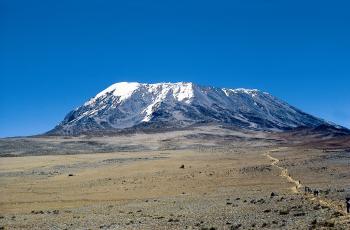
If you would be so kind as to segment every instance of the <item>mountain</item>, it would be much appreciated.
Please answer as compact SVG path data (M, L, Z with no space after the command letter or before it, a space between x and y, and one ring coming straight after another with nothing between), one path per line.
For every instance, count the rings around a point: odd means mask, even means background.
M47 134L56 135L73 135L114 132L119 130L136 128L138 129L177 128L206 123L216 123L241 128L265 130L288 130L299 127L306 127L315 128L321 125L331 125L323 120L305 113L298 109L267 93L254 89L232 89L201 86L193 83L182 82L176 83L167 83L145 84L133 82L121 82L112 85L98 94L76 109L67 114L63 121Z

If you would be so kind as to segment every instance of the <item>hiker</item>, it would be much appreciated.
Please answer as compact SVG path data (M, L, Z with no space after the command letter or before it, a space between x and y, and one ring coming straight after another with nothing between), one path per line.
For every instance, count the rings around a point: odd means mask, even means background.
M350 198L346 198L346 201L347 213L350 213Z
M310 189L308 186L305 186L305 193L310 193L311 190Z

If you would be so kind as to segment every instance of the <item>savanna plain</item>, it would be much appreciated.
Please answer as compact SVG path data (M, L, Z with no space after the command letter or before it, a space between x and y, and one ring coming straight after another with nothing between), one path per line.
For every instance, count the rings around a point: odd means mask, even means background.
M350 195L350 136L329 137L317 134L300 136L293 133L279 133L242 130L213 125L206 125L187 129L149 133L138 132L96 137L83 136L77 137L64 137L44 136L0 139L0 229L263 229L350 229L350 215L346 213L345 198Z

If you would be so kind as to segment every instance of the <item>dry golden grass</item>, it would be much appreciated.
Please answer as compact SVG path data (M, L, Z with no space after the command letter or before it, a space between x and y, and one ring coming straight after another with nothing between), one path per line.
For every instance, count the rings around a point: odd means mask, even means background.
M197 149L105 153L70 155L7 157L0 158L0 226L11 229L15 228L26 229L65 229L89 228L118 229L165 229L204 228L215 227L221 229L228 229L232 227L261 228L277 228L296 229L313 227L319 228L332 224L341 229L349 227L349 216L345 215L342 201L350 184L347 153L341 152L330 158L328 153L313 148L299 147L280 148L274 145L268 146L251 142L242 142L241 146L228 144L217 145L217 148L203 146ZM314 189L325 190L331 186L329 194L316 197L303 193L303 186L309 186ZM269 196L273 192L279 195L275 197Z

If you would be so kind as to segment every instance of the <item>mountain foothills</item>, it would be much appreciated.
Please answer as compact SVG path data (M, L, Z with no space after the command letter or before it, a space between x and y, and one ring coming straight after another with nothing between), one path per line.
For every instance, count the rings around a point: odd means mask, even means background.
M153 129L180 128L209 123L221 124L244 129L267 130L282 131L302 127L316 128L322 126L333 126L332 124L308 114L267 93L254 89L233 89L201 86L190 82L145 84L133 82L121 82L112 85L98 94L76 109L67 114L63 121L47 134L54 135L74 135L115 132L127 129Z

